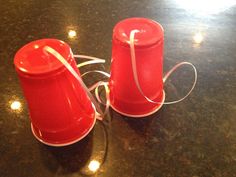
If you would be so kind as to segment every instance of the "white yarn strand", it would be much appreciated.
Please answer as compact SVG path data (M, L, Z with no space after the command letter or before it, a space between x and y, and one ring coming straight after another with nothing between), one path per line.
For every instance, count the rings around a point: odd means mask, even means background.
M167 102L161 103L163 102L157 102L152 100L145 95L140 85L137 72L138 72L137 69L135 53L134 41L135 37L135 33L140 32L137 30L132 30L130 34L130 47L131 61L133 74L135 83L139 91L145 99L149 102L156 104L172 104L177 103L181 101L182 101L189 96L195 87L197 80L197 72L196 68L192 63L186 62L182 62L176 65L164 76L163 80L164 84L165 82L174 71L181 66L185 65L189 65L193 68L194 72L194 81L192 86L189 92L182 98L178 100Z
M96 109L96 110L103 118L103 113L100 107L100 106L94 98L92 94L91 94L89 90L82 80L81 78L72 67L64 58L63 56L54 49L48 46L46 46L45 45L44 50L53 55L63 64L78 81L81 85L88 95L90 99L94 105Z

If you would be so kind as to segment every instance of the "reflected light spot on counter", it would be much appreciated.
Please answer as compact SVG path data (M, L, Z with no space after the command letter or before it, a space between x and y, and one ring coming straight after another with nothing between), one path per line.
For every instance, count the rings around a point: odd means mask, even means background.
M235 5L236 5L236 0L175 0L178 5L182 8L192 13L195 13L203 15L217 14L226 10Z
M22 106L22 104L18 101L13 101L10 106L12 110L20 110Z
M72 39L73 38L75 38L77 34L75 30L69 30L68 33L68 37Z
M199 44L201 44L203 40L203 36L202 33L199 32L195 34L193 38L194 42L194 43Z
M96 161L98 160L93 160L89 163L88 167L90 171L95 172L99 169L100 166L100 162Z

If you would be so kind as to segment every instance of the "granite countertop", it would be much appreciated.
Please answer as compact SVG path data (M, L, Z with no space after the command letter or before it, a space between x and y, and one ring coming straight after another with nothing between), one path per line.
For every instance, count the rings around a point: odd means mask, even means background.
M70 0L37 1L29 0L21 1L15 0L1 1L0 12L0 122L0 177L45 177L60 176L73 177L90 175L106 177L236 177L236 19L236 6L233 6L233 1L212 1L151 0L142 1L106 0L95 1L91 0L82 1ZM168 71L172 66L182 61L192 62L198 69L198 80L195 90L187 99L177 104L164 106L156 113L146 118L136 119L125 117L110 109L110 113L105 119L111 119L110 123L98 121L90 134L81 141L73 145L61 148L49 147L38 142L31 133L28 109L13 64L13 59L17 50L25 44L31 41L43 38L55 38L67 42L71 47L74 53L95 56L107 59L106 64L94 66L88 66L81 69L81 73L95 68L109 72L110 64L112 29L117 22L128 17L146 17L157 21L163 25L165 32L164 72ZM192 70L187 67L175 73L165 86L168 101L185 95L193 80ZM100 167L95 173L87 167L94 159L100 163ZM102 78L96 75L85 78L85 83L89 85ZM13 101L18 101L21 105L19 109L15 110L11 108ZM75 30L77 35L73 37L68 36L69 30ZM83 61L77 59L78 63Z

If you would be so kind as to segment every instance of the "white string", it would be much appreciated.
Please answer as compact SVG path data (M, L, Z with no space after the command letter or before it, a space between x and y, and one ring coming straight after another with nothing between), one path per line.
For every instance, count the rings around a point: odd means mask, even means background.
M196 84L197 80L197 71L195 67L192 63L186 62L182 62L176 65L164 76L163 80L164 84L165 82L168 78L175 70L181 66L185 65L189 65L193 68L195 77L194 80L193 84L189 92L182 98L181 99L169 102L163 102L165 103L159 102L157 102L152 100L145 95L140 85L137 72L137 68L136 61L135 52L134 41L135 33L140 32L137 30L132 30L130 34L130 45L131 61L133 74L135 83L139 91L145 99L149 102L156 104L172 104L177 103L183 100L190 95L194 88Z
M103 113L101 109L99 104L96 101L85 84L84 83L81 78L68 62L66 61L62 55L52 48L48 46L45 46L44 49L46 51L54 56L69 70L72 75L76 78L88 95L90 99L94 105L96 109L96 110L103 118Z
M103 82L99 84L95 89L95 95L97 99L99 102L100 103L104 105L105 105L105 109L104 114L105 115L108 113L110 104L109 91L108 82ZM105 90L106 101L104 104L100 98L100 96L98 92L98 90L100 86L103 86Z
M109 91L108 83L109 82L100 81L96 82L96 83L89 87L89 91L95 90L95 94L96 98L98 101L98 102L102 104L106 107L104 112L104 116L108 113L109 107L110 106ZM98 92L98 90L100 86L103 86L105 90L106 99L106 103L103 103ZM107 73L103 71L97 70L92 70L94 71L89 71L82 74L81 77L82 77L88 74L93 73L98 73L103 75L109 78L110 78L110 74Z
M106 72L98 70L91 70L93 71L88 71L82 74L81 77L82 77L88 74L93 73L99 73L109 78L110 76L110 74Z
M77 67L79 68L90 64L105 63L105 59L102 59L95 57L83 55L72 55L76 58L82 58L89 59L92 61L88 61L78 64Z
M174 71L181 66L186 65L188 65L192 67L194 71L194 75L195 75L193 84L191 88L187 94L185 96L178 100L169 102L164 102L164 104L172 104L177 103L182 101L189 96L195 87L197 82L197 72L196 68L192 63L188 62L183 62L176 64L173 68L166 73L163 79L164 84L165 82Z
M102 119L108 112L110 104L109 93L108 82L100 81L99 81L97 82L88 88L89 91L95 90L95 94L96 98L97 99L99 103L103 104L105 107L105 112L104 110ZM88 61L78 64L77 67L79 68L87 65L101 63L105 63L105 59L103 59L91 56L83 55L72 55L76 58L83 58L91 60L92 61ZM106 72L98 70L91 70L93 71L88 71L82 74L81 77L83 77L88 74L93 73L98 73L103 75L109 78L110 78L110 74ZM106 102L107 103L103 103L99 95L98 90L100 86L103 86L105 90Z

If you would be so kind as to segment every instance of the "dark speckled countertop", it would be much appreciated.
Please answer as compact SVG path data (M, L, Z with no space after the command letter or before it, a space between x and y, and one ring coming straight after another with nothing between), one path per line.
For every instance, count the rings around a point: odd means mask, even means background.
M236 19L236 2L228 0L221 1L165 0L126 1L104 0L60 0L37 0L10 0L1 2L0 9L0 163L0 177L47 177L60 176L73 177L91 175L105 177L236 177ZM30 41L42 38L56 38L67 42L71 47L74 53L95 56L108 59L105 65L90 66L82 68L81 72L97 68L109 72L110 64L112 27L119 21L126 18L135 16L151 18L162 24L165 30L165 44L164 71L167 71L178 62L185 60L193 63L198 68L198 81L194 92L185 100L179 104L165 106L158 112L148 117L139 120L125 117L111 110L109 116L112 120L110 124L97 122L92 132L85 139L71 146L60 148L52 148L39 143L33 136L31 132L27 106L23 96L13 64L14 55L19 48ZM172 99L183 96L191 84L193 78L190 69L186 68L177 72L166 85L167 99ZM102 164L95 174L87 168L92 160L96 160ZM100 78L96 75L85 78L85 82L89 85ZM11 105L14 101L18 101L22 104L20 110L12 110ZM73 38L68 37L68 30L75 30L78 34Z

